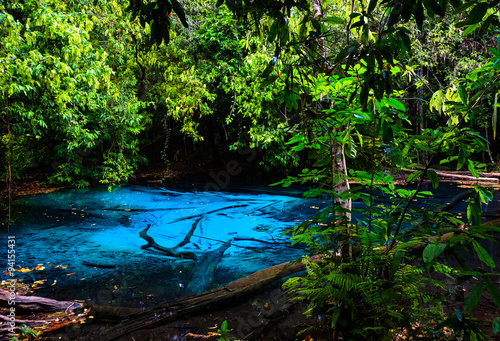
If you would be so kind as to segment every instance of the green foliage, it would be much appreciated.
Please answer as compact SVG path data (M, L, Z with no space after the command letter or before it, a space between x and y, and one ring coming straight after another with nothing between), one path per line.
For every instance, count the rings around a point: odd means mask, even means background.
M11 2L0 11L2 43L0 68L3 87L0 94L2 105L1 118L10 125L14 140L21 141L17 136L23 136L27 145L41 144L49 147L42 163L57 166L58 170L52 179L59 182L75 183L84 179L96 179L106 182L127 179L132 169L141 159L137 153L137 135L144 127L144 120L139 113L144 104L136 99L134 89L135 80L128 75L126 69L113 70L109 57L116 47L111 41L107 47L98 39L110 35L104 26L105 16L119 5L115 3L91 8L85 7L76 9L65 3L48 0L40 2ZM5 137L5 129L1 132Z
M41 333L42 332L37 332L33 330L29 327L23 324L20 326L19 338L15 337L14 337L10 339L11 341L24 340L29 340L36 339Z
M223 336L231 332L231 329L228 329L227 326L227 320L225 320L221 325L220 329L217 330L217 333L220 334L221 338L219 338L219 341L229 341L233 339L234 338L230 338Z

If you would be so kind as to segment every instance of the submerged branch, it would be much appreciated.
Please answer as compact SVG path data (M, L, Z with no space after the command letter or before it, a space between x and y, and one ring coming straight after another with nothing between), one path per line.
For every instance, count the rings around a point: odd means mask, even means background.
M149 223L146 228L140 232L139 231L139 236L149 242L145 245L141 246L141 249L145 249L152 248L159 251L164 253L169 256L177 258L197 260L198 258L194 252L186 251L185 252L177 250L177 246L172 248L162 246L155 242L153 238L147 234L147 232L151 226Z

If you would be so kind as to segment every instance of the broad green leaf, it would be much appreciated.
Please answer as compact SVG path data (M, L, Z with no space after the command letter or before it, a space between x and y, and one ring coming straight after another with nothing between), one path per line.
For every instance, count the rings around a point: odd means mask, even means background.
M410 184L412 183L419 177L423 174L423 170L417 170L409 175L407 179L407 183Z
M445 11L443 9L435 0L423 0L423 3L427 10L439 15L441 17L445 15Z
M452 15L455 15L463 12L467 10L467 9L477 3L474 1L470 1L463 4L457 8L456 8L454 12L452 12Z
M488 4L483 2L484 3L478 3L471 11L468 18L468 23L470 24L474 24L478 23L482 20L488 9Z
M465 149L464 146L461 145L459 148L458 160L457 161L457 170L459 170L462 168L466 161Z
M270 75L274 68L275 64L273 61L270 61L261 75L261 78L266 78Z
M355 143L353 138L349 134L348 138L347 145L346 151L345 149L346 155L350 158L356 158L357 154L357 151Z
M434 189L437 189L439 186L439 179L437 174L434 170L430 169L427 170L427 175L430 180L432 185Z
M387 100L388 105L392 106L393 107L398 110L405 111L405 106L399 101L393 98L389 98L388 102Z
M185 13L185 11L181 4L176 0L171 0L172 6L175 13L176 13L184 27L188 28L189 26L186 20Z
M496 284L486 281L486 286L487 290L491 297L493 301L494 301L498 308L500 308L500 292L496 285Z
M342 18L338 17L327 17L323 19L323 21L328 23L336 25L345 23L344 22L344 20Z
M492 325L493 333L496 334L500 331L500 317L497 317L493 320Z
M471 159L467 160L468 164L468 169L474 177L479 177L479 174L477 170L474 165L474 163Z
M458 92L461 99L464 104L467 105L468 101L468 96L464 85L463 85L459 87Z
M394 138L393 131L391 124L386 121L383 121L382 124L382 136L383 142L387 144L393 141Z
M377 4L378 0L370 0L368 7L368 14L371 14L375 8Z
M480 25L479 23L475 23L477 24L465 25L468 27L464 30L463 34L464 36L469 35L469 34L474 32Z
M397 252L396 252L392 261L389 272L389 278L391 278L391 280L399 268L401 264L401 261L405 253L403 251L399 251Z
M494 268L496 267L495 263L486 250L475 240L473 240L472 243L477 255L478 255L479 259L488 266Z
M482 296L484 286L484 282L480 281L470 292L467 296L464 302L463 308L465 312L469 312L473 310L480 300Z
M425 263L429 265L429 264L443 252L447 245L445 244L441 243L439 244L431 244L427 245L423 252L423 259Z
M271 43L274 41L277 35L278 29L278 25L279 19L275 19L269 30L268 38L268 42Z
M267 77L261 84L261 88L263 89L272 84L278 79L278 76L269 76L271 77Z

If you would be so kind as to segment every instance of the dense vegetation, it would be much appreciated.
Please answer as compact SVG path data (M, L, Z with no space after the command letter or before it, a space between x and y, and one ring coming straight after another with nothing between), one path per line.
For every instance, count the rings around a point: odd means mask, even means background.
M403 329L412 336L445 337L445 326L467 340L487 337L469 315L485 289L500 306L500 293L491 280L494 263L478 240L494 240L489 233L499 228L481 226L481 207L493 198L490 190L478 186L463 221L446 212L419 211L410 205L416 198L430 194L419 190L425 178L436 188L440 182L433 168L467 169L476 177L481 170L498 168L497 119L500 50L497 39L499 2L423 1L266 1L242 2L226 1L226 5L216 6L215 1L153 2L132 1L131 5L120 1L10 1L0 5L1 148L3 160L2 176L10 181L33 168L53 166L51 181L84 186L90 181L115 182L125 181L142 162L162 156L166 169L170 159L182 158L185 149L207 161L222 162L224 153L241 147L262 148L261 168L286 172L285 186L298 182L318 184L306 196L329 195L333 205L290 232L293 241L307 244L312 254L327 254L320 266L308 260L309 276L288 281L286 287L313 303L310 314L325 310L330 314L333 339L371 340L392 338ZM436 273L457 282L470 282L472 288L461 309L449 315L443 309L449 289L445 282L436 280ZM416 190L396 189L389 170L416 169L407 180L418 184ZM365 202L363 219L351 221L352 199ZM392 206L378 206L372 194L376 189L394 198ZM479 261L471 266L460 256L466 251ZM453 269L443 260L454 256L459 265ZM403 233L403 223L415 226Z

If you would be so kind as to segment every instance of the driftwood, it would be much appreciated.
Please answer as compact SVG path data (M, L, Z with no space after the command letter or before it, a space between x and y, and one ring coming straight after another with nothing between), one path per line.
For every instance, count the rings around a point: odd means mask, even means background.
M51 299L39 297L27 296L15 296L15 302L16 314L23 311L32 312L49 312L64 311L77 308L81 306L81 304L76 302L70 301L59 301ZM10 292L6 290L0 289L0 307L9 307L8 302L10 298Z
M193 275L193 280L188 283L187 290L193 292L198 292L206 290L213 277L213 274L224 253L231 245L231 240L226 241L218 248L212 251L199 252L191 251L182 251L181 248L189 243L199 222L205 217L202 213L194 222L190 230L182 241L173 248L165 247L156 243L154 239L146 233L152 227L149 225L139 233L140 237L146 240L149 244L141 246L142 249L153 248L164 253L169 256L184 259L191 259L197 262L196 269Z
M55 321L58 317L48 318L47 313L58 312L66 312L72 309L76 309L82 305L78 302L68 301L61 301L40 297L16 295L14 299L16 305L9 305L9 301L11 300L10 291L0 289L0 307L10 311L11 306L15 308L15 314L17 318L21 314L30 313L28 314L39 313L43 313L43 319L22 319L16 318L14 323L10 324L12 321L10 316L2 315L0 313L0 338L5 337L8 339L13 336L12 331L17 331L22 323L29 327L37 327L49 324Z
M197 260L198 256L195 252L187 251L179 251L180 248L189 243L192 236L198 224L202 219L205 215L201 215L192 225L192 227L189 232L183 240L173 248L165 247L156 243L154 239L150 236L147 233L151 226L149 223L146 228L139 233L139 236L149 242L145 245L141 246L141 249L155 248L154 249L164 253L169 256L184 259L188 259Z
M148 309L141 313L129 315L127 319L102 336L101 340L113 340L143 328L150 328L177 319L183 315L202 311L209 308L212 309L217 306L226 303L232 302L245 296L251 294L264 288L275 281L297 272L303 271L307 268L303 263L295 261L282 263L257 272L236 281L214 290L180 299L166 304L162 304ZM322 261L323 257L322 255L310 258L312 262L318 263Z

